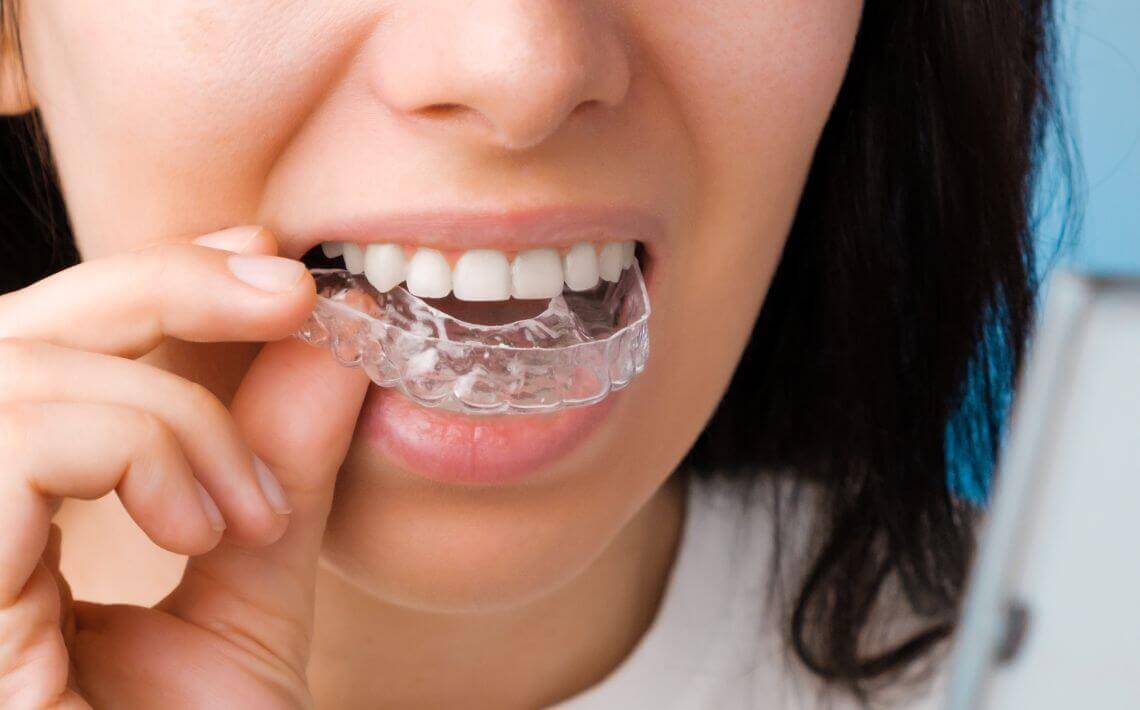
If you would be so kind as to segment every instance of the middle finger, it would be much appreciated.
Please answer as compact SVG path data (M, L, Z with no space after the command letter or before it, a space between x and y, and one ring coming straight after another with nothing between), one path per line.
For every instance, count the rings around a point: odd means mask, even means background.
M145 363L107 355L71 349L37 341L0 339L0 402L33 401L69 401L116 404L148 412L163 421L177 437L196 476L217 503L229 525L226 533L232 541L242 544L267 544L279 538L285 529L288 506L279 484L243 441L234 421L223 404L207 388Z

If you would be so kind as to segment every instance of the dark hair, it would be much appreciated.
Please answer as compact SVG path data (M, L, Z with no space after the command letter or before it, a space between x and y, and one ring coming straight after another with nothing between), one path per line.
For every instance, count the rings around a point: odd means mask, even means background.
M16 290L77 262L79 257L68 227L67 215L38 111L0 119L0 235L0 294ZM16 16L15 0L0 0L0 54L12 51L17 58L23 56Z
M792 606L790 637L797 655L814 672L863 694L879 681L895 677L951 632L972 552L977 503L970 491L984 491L999 448L1007 404L1031 329L1037 288L1031 214L1042 155L1061 123L1052 85L1056 53L1053 9L1049 0L868 0L849 70L817 151L789 240L748 346L721 405L686 460L685 470L702 477L756 478L759 471L791 470L827 491L813 531L821 542ZM893 577L927 629L891 648L870 653L871 617L885 583ZM1072 148L1062 140L1062 174L1069 175Z
M1050 0L867 0L850 68L821 139L791 235L750 342L722 404L679 470L695 475L754 479L760 471L791 469L804 479L819 482L828 493L816 526L822 543L794 604L790 632L794 650L811 670L863 694L875 679L889 677L919 658L951 630L972 550L976 504L960 493L962 484L982 491L999 446L1006 405L1030 330L1036 287L1030 213L1038 157L1056 113L1052 90L1053 16ZM0 226L9 236L0 241L0 292L15 289L75 260L63 205L44 153L24 150L38 123L34 116L6 121L0 159L9 198L0 201ZM928 629L888 651L870 654L864 649L872 610L887 578L896 574L914 612L930 622ZM44 241L43 232L59 226L59 238ZM951 483L951 470L962 473L957 490Z

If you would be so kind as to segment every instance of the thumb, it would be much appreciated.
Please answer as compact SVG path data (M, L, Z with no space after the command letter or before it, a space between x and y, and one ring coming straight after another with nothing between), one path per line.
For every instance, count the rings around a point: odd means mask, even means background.
M342 367L323 349L290 339L264 345L235 395L230 409L248 444L281 484L291 510L287 530L277 542L259 549L244 548L225 542L205 555L190 559L180 585L159 607L200 625L257 640L262 646L300 670L307 662L308 642L311 637L315 573L336 477L346 454L369 381L361 369Z

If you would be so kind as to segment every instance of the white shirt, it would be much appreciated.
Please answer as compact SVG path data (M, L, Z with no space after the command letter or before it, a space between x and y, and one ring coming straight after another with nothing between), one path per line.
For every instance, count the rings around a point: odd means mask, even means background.
M695 480L690 483L679 550L657 616L632 653L599 684L557 705L555 710L606 710L649 707L655 710L818 709L837 710L860 707L853 698L822 683L799 662L786 642L784 614L794 599L795 583L784 579L785 598L773 590L771 569L774 538L771 487L754 487L754 496L746 500L740 484ZM886 706L913 709L938 708L943 694L936 684L907 689L905 699ZM810 507L793 504L783 507L781 514L806 514ZM781 546L782 563L789 560Z

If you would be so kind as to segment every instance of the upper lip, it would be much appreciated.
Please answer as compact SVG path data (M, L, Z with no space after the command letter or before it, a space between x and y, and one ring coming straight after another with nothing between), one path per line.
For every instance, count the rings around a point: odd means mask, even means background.
M380 214L335 222L284 240L287 252L297 258L312 248L324 242L395 243L429 247L443 251L461 251L479 248L512 251L546 246L553 247L567 246L580 241L638 240L650 251L659 245L662 227L657 217L643 210L632 208L597 207L583 208L553 207L537 209L475 212L451 210L438 210L425 212Z

